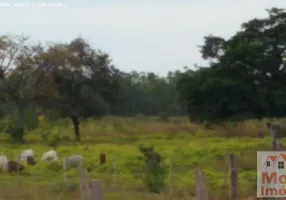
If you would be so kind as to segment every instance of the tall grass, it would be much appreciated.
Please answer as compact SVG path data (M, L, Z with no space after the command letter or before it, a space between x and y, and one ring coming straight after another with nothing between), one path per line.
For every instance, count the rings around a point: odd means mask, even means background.
M48 150L51 142L56 143L56 149L61 160L53 163L45 162L40 162L34 167L26 166L25 173L19 178L1 171L0 188L0 198L7 199L79 199L77 170L68 171L69 185L63 184L63 171L61 165L63 157L72 154L82 154L84 158L84 166L88 171L91 179L101 179L105 199L155 199L170 199L169 192L171 185L173 188L172 199L190 199L190 196L194 196L195 187L194 182L194 175L197 168L201 167L205 172L209 189L212 196L219 196L228 191L227 168L226 156L231 152L239 156L239 183L241 196L256 196L256 150L271 150L270 137L258 138L256 134L260 131L268 135L265 124L266 120L255 120L242 122L237 124L209 125L191 123L187 118L183 117L170 118L164 121L157 117L121 118L109 116L99 120L90 119L80 124L82 141L78 143L73 142L73 128L71 122L67 119L51 121L42 116L38 118L36 129L28 129L25 137L27 144L21 145L7 143L8 134L2 133L0 137L2 143L0 150L7 154L9 158L15 158L23 149L32 148L36 151L36 161L40 160L42 153ZM142 182L142 164L136 159L140 154L138 147L142 144L153 144L156 151L162 156L167 169L171 158L173 165L173 181L170 185L169 175L165 177L165 185L160 194L151 194ZM99 164L99 155L102 151L107 155L107 162L103 165Z

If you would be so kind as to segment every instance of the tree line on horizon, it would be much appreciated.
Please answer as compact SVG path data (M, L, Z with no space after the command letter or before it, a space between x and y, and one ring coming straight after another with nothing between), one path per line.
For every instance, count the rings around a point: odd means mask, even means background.
M24 139L26 114L29 109L36 113L46 113L54 119L61 118L70 118L74 125L75 139L80 140L79 122L89 117L98 118L106 115L125 116L134 116L140 114L148 116L177 116L188 115L191 120L197 122L207 121L214 123L227 120L243 120L253 118L274 117L283 117L286 112L286 76L281 64L281 54L286 48L286 13L284 9L273 8L267 9L268 17L260 19L256 18L242 24L240 29L230 39L225 39L219 36L209 35L204 37L204 44L199 48L203 58L210 61L210 66L199 66L195 69L188 69L171 71L164 77L151 72L124 72L113 66L111 57L108 53L92 48L88 42L79 36L68 43L56 43L45 45L34 43L24 35L0 35L0 116L14 115L16 119L13 130L9 135L20 141Z

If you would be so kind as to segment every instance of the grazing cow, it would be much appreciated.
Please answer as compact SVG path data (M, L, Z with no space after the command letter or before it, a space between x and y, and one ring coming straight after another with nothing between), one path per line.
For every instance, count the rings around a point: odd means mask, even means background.
M42 160L53 161L57 160L58 159L57 154L58 153L54 150L50 150L50 151L44 153L42 157Z
M83 160L83 156L79 155L74 155L66 157L64 159L64 169L65 169L71 168L82 167Z
M1 153L0 158L0 165L4 171L7 171L8 167L8 160L7 156L3 153Z
M17 171L22 172L24 170L24 166L23 166L17 162L13 160L9 160L8 163L8 167L7 171L10 172L19 172Z
M76 168L80 169L82 166L83 160L83 156L79 155L74 155L66 157L65 156L63 163L64 172L64 176L65 182L67 178L66 173L67 169L70 168Z
M28 156L26 161L28 165L35 165L36 163L34 157L30 156Z
M106 154L105 153L101 153L99 156L100 165L107 163L106 162Z
M20 160L22 161L26 161L28 156L34 157L34 153L35 154L33 150L31 149L26 149L28 150L24 150L20 155Z

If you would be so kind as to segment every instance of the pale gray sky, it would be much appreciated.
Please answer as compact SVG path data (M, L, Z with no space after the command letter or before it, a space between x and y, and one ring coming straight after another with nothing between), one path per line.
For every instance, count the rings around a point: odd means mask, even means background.
M51 6L52 0L45 0L41 1L31 0L27 1L23 0L16 1L12 0L0 0L0 9L1 27L0 34L11 33L22 33L32 36L33 40L48 41L58 41L67 42L80 35L87 39L91 43L94 48L98 48L110 54L116 67L126 71L136 70L139 71L152 71L162 75L166 74L170 70L182 69L185 65L192 67L194 63L201 64L207 64L201 57L197 45L202 45L204 35L213 34L225 37L229 37L235 33L240 28L240 24L255 17L266 17L265 9L273 7L286 8L286 0L191 0L187 1L179 0L157 0L155 4L150 0L139 1L103 0L83 0L79 1L69 0L63 0L55 1L66 5L58 8L40 8L40 3L45 3ZM12 3L29 3L22 8L18 8ZM10 6L3 6L4 3L10 3Z

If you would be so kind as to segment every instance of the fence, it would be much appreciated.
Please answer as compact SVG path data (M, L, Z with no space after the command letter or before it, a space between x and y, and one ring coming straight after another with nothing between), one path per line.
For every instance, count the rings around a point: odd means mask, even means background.
M73 199L90 200L100 200L115 199L110 196L117 194L122 198L134 192L132 184L127 184L126 187L122 186L126 180L117 177L118 171L115 169L107 180L106 177L98 176L91 173L89 174L85 168L80 168L77 176L72 176L70 180L68 181L59 180L59 182L52 182L51 180L46 180L45 184L50 181L52 187L48 186L49 191L45 194L60 195L62 190L64 194L65 190L73 189L69 187L76 187L76 196L73 196ZM192 187L186 186L187 193L180 197L179 198L176 189L176 184L174 184L173 169L173 163L170 159L169 168L169 182L168 187L164 189L161 197L167 197L159 200L166 199L181 199L196 200L222 200L226 199L235 200L239 199L243 194L243 187L239 192L238 175L238 170L237 161L240 156L232 154L227 156L227 162L224 161L228 166L227 170L224 170L223 181L223 185L220 186L221 188L217 194L209 193L207 185L207 180L208 178L205 174L203 169L199 168L194 172L194 176L195 183ZM46 177L28 176L30 175L23 176L19 175L14 181L18 182L22 185L26 184L31 180L35 183L29 186L40 185L40 181L44 180ZM155 195L148 193L143 189L138 191L139 188L136 188L136 195L145 195L151 198L148 199L158 199ZM4 187L0 186L0 199L10 199L10 197L1 197ZM9 175L5 181L3 176L0 181L10 182L13 181ZM34 196L39 196L42 194L36 194L38 191L34 188L35 192L30 194L35 200ZM66 196L69 200L72 192ZM92 177L98 179L100 180L92 180ZM113 167L116 169L116 161ZM209 179L209 183L214 179ZM54 189L57 191L52 191L49 189ZM130 200L135 198L125 198ZM26 190L27 186L24 189L20 188L21 189ZM57 190L61 188L61 191ZM52 199L51 197L46 199ZM58 199L63 199L59 197Z
M80 184L81 200L103 200L103 197L99 180L95 180L91 181L91 184L89 183L88 176L86 169L81 168L79 169L80 179ZM228 158L229 162L229 177L230 182L229 199L232 200L236 200L239 198L238 183L238 174L236 162L236 158L234 154L230 154ZM204 173L202 169L198 168L196 172L195 179L196 188L195 195L195 200L211 200L216 199L211 197L210 197L207 186L207 181ZM172 188L170 188L170 193L172 192ZM169 166L172 167L172 165Z

